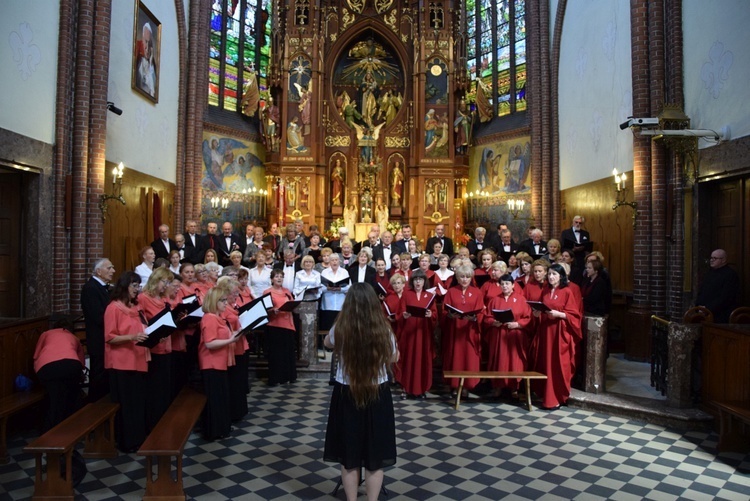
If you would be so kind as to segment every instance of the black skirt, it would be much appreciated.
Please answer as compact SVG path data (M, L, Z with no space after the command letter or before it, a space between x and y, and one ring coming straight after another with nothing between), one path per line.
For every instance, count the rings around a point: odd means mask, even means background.
M229 398L229 384L227 371L223 370L205 369L201 371L203 376L204 388L207 399L206 405L203 412L204 416L203 434L205 439L210 441L229 436L231 429L231 424Z
M266 335L267 356L268 362L269 385L281 384L289 382L291 383L295 382L297 378L296 367L296 356L295 352L296 342L296 333L288 329L270 326Z
M336 383L333 389L325 440L324 461L340 463L346 470L363 467L371 472L396 464L395 418L391 394L387 383L380 385L378 399L364 409L357 409L351 394L349 386Z

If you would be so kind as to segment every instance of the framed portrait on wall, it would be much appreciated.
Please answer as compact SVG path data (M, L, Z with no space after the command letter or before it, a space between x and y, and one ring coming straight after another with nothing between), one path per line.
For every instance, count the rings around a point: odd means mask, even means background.
M132 69L132 88L155 103L158 103L160 55L161 24L141 0L135 0Z

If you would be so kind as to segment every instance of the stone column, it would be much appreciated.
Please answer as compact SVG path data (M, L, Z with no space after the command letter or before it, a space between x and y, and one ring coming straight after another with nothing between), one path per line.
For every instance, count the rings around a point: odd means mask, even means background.
M304 302L299 305L295 311L299 315L300 321L299 344L299 360L305 362L307 366L317 364L317 314L318 302Z
M669 325L668 342L667 393L667 406L675 408L688 408L693 407L691 391L693 378L693 351L697 340L701 339L701 324L679 324L671 321Z
M584 376L584 391L590 393L601 393L605 392L607 351L607 317L585 316L584 319L584 367L585 371Z

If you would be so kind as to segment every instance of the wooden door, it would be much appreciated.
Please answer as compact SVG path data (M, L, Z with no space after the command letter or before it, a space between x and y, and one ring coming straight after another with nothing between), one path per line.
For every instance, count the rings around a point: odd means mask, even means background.
M21 220L22 216L21 197L22 183L21 174L4 172L0 169L0 318L13 318L21 316L21 264L20 260L21 238Z

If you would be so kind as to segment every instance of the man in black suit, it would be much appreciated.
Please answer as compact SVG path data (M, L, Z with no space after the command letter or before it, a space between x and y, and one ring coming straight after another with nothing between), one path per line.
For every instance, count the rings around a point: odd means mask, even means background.
M412 227L408 224L402 225L402 231L403 239L398 241L394 242L394 247L398 250L399 254L408 252L408 241L412 239Z
M434 248L434 244L439 242L442 246L442 253L452 257L454 254L453 243L451 239L445 235L445 228L444 224L438 224L435 228L435 236L428 238L427 245L425 251L431 253Z
M512 239L512 235L510 230L506 229L501 231L499 248L498 251L498 255L507 265L509 260L510 256L515 255L519 250L519 246Z
M352 283L358 283L362 282L370 284L373 290L377 290L376 283L376 271L373 266L369 266L370 260L369 249L364 249L359 252L356 262L347 268Z
M279 248L277 254L280 260L282 259L286 250L292 250L295 255L295 259L300 260L303 255L305 249L304 238L302 235L297 232L296 224L291 224L286 227L286 236L281 239Z
M345 239L349 239L349 230L343 226L338 229L339 235L339 239L332 239L324 246L331 248L334 253L341 253L341 241ZM354 240L349 240L352 242L352 247L358 243Z
M543 233L540 229L536 228L532 230L531 229L530 238L519 244L519 249L528 253L534 260L539 259L544 255L548 253L546 241L542 240Z
M397 252L393 243L393 234L389 231L385 231L382 235L382 239L381 244L377 245L372 248L374 262L378 259L383 259L386 264L386 270L390 270L392 265L391 260L392 255Z
M213 222L209 222L207 225L207 233L203 236L204 254L205 257L205 250L212 249L218 253L219 253L219 240L218 227L217 223Z
M155 253L157 259L162 258L169 260L169 255L172 250L176 250L177 246L174 240L169 237L169 227L165 224L163 224L158 227L159 237L150 244Z
M580 215L576 215L573 219L571 228L563 230L561 236L561 243L562 247L572 249L575 255L575 259L579 269L584 269L584 262L587 251L587 245L590 249L590 235L588 231L582 229L583 219Z
M507 230L508 228L507 223L502 222L497 225L496 231L491 231L487 234L485 238L485 242L498 254L500 250L501 237L502 230Z
M86 345L90 360L89 387L88 399L90 403L96 401L109 393L108 375L105 370L104 363L104 349L105 345L104 332L104 317L105 311L110 301L110 295L108 285L112 280L115 272L115 268L109 259L104 258L95 262L92 276L83 286L80 299L86 326Z
M245 246L245 250L249 244L254 240L255 232L255 225L251 224L246 225Z
M205 250L206 249L204 239L198 232L199 228L197 222L193 220L188 220L186 223L186 230L184 235L185 239L185 261L194 264L202 263L204 258Z
M480 226L476 228L474 232L475 238L469 241L466 246L469 251L471 261L476 265L477 265L476 257L479 252L483 250L493 248L485 241L486 233L486 229Z
M176 246L174 250L177 250L180 256L180 264L187 262L186 255L185 238L183 234L177 232L174 239Z
M275 255L279 249L280 241L280 237L278 233L278 223L273 223L270 228L268 235L264 239L265 242L269 244L270 248Z
M301 270L300 261L296 259L296 255L292 249L285 249L283 252L283 261L279 261L273 265L273 269L279 269L284 272L283 287L287 288L291 292L294 287L294 282L296 273Z
M238 251L244 254L244 238L241 238L240 236L233 232L233 225L229 222L224 222L222 226L222 234L218 239L218 246L217 251L219 255L220 264L223 266L227 266L232 265L230 257L231 252Z

